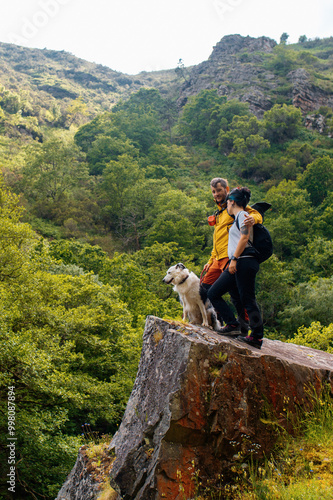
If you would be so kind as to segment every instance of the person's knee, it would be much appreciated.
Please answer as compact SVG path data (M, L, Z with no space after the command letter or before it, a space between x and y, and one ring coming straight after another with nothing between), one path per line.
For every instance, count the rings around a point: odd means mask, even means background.
M213 303L216 299L218 297L216 293L214 292L214 288L211 286L210 286L207 292L207 298Z

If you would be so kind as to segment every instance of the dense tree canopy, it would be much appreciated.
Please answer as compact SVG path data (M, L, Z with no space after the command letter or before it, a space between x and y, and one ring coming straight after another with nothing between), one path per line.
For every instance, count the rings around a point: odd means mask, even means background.
M117 428L135 377L145 317L150 314L180 320L182 307L171 287L162 282L166 269L177 262L182 262L199 275L211 252L213 229L207 223L207 216L217 210L208 185L213 177L226 177L231 186L247 185L252 191L251 203L267 201L273 206L264 216L273 239L274 255L262 265L258 277L257 298L263 314L266 335L332 351L332 285L333 263L333 153L330 132L332 113L329 108L319 111L325 119L324 134L305 128L301 111L288 103L276 100L262 118L252 115L247 103L221 95L221 89L206 89L191 97L181 109L177 97L145 87L89 121L84 99L76 98L64 109L56 106L36 115L28 96L0 88L0 152L4 179L0 191L0 335L1 401L6 401L6 387L14 384L19 407L19 483L21 498L54 498L60 485L73 464L81 438L81 425L88 421L98 433L111 433ZM297 59L312 65L308 55L289 53L284 43L265 58L265 65L282 78L293 68ZM22 143L14 134L23 123L30 135ZM5 435L6 423L3 411L0 415L0 426ZM1 463L5 460L6 447L0 444Z

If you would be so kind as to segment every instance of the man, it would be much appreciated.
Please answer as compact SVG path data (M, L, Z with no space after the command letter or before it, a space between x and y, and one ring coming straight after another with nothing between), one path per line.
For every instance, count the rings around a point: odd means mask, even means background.
M211 180L210 185L213 197L219 209L215 213L216 222L214 227L213 244L213 248L210 259L205 265L203 269L206 273L202 281L203 288L207 291L210 287L219 277L229 261L228 254L228 237L229 229L235 220L228 214L226 209L227 205L226 199L229 192L228 180L221 178L215 178ZM257 223L262 223L262 217L260 213L248 206L245 208L249 215L246 217L245 224L250 227ZM241 326L241 332L247 334L248 326L246 320L246 312L243 318L239 318Z

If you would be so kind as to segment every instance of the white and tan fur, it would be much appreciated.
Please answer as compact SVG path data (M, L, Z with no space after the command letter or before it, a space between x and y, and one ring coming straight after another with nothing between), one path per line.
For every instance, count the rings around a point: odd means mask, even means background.
M191 324L200 325L207 327L211 326L215 329L219 329L221 327L216 317L216 313L208 299L203 300L203 292L200 293L200 280L194 273L189 271L182 263L179 263L169 268L163 280L164 283L174 285L173 290L179 294L179 298L183 306L183 320L189 319L188 320Z

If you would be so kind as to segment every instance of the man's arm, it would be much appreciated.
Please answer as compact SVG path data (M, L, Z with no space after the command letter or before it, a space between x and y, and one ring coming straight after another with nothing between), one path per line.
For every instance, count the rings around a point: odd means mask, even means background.
M255 224L264 222L263 221L262 215L259 212L252 208L248 205L245 210L248 214L249 215L245 216L244 223L246 226L252 226Z

